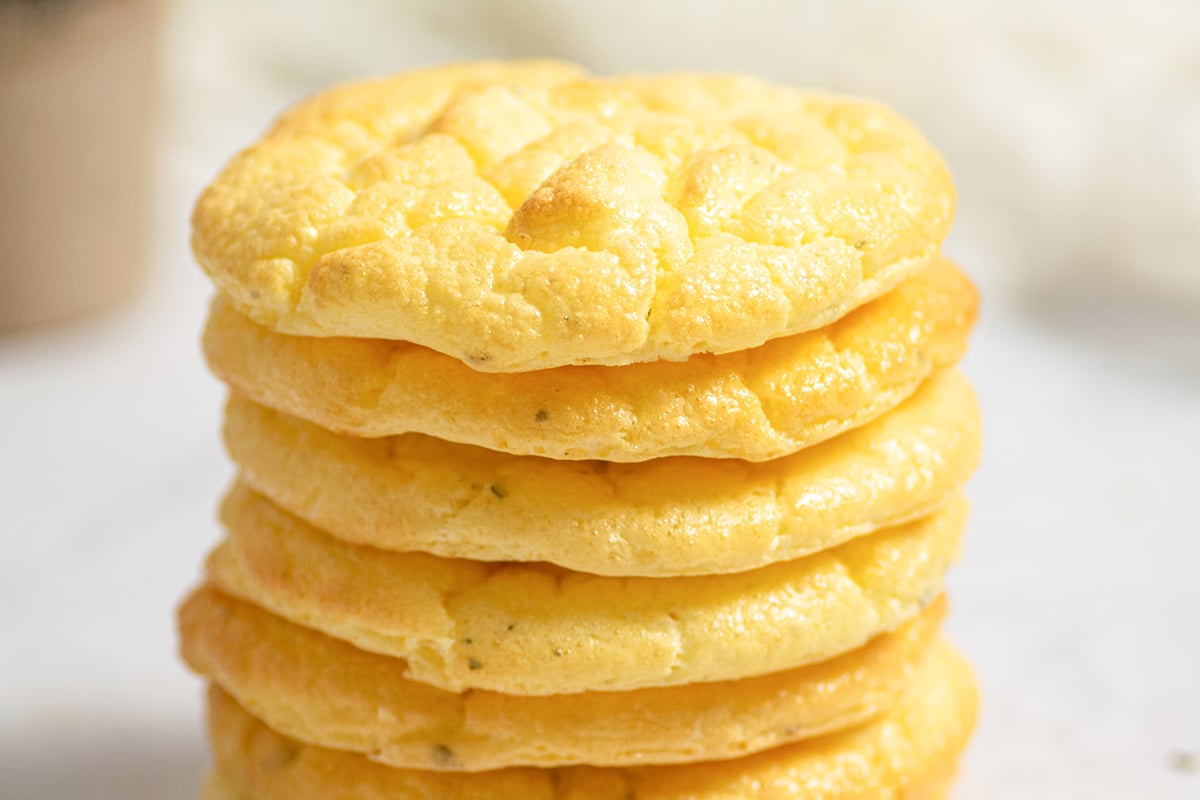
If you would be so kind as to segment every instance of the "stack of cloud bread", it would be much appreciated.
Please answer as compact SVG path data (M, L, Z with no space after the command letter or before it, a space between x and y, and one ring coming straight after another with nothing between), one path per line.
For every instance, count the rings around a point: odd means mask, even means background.
M877 105L730 76L592 77L567 64L531 62L455 65L334 89L287 112L258 144L236 157L200 199L194 218L194 250L219 289L203 341L210 367L231 389L223 437L239 474L220 511L226 535L180 615L184 659L211 683L208 712L215 767L207 796L229 800L836 798L943 797L974 723L977 692L968 669L940 638L943 575L957 554L966 516L962 489L980 454L977 405L957 371L978 304L972 285L939 251L953 214L954 192L942 160L911 126Z

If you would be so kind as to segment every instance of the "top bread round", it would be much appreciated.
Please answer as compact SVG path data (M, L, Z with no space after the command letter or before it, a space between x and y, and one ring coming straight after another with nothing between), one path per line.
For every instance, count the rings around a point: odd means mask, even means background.
M570 65L551 62L483 63L438 68L332 89L283 114L263 140L234 158L200 198L193 217L193 245L199 262L242 313L277 332L315 336L345 336L408 340L455 357L483 372L519 372L573 364L620 364L748 349L774 338L824 326L914 274L937 253L953 217L954 187L939 155L910 124L875 103L770 85L747 77L678 75L595 78Z

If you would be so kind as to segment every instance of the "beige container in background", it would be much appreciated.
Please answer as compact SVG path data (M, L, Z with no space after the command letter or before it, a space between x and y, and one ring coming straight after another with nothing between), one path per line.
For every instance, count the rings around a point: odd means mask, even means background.
M132 293L144 271L157 85L156 56L159 9L156 0L18 0L0 5L0 197L0 332L62 320L118 301Z

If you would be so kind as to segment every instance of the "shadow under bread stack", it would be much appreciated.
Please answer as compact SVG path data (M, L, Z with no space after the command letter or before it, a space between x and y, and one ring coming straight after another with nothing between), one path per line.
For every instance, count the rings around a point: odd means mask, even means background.
M201 198L193 218L196 256L219 288L203 340L210 367L231 389L223 437L240 473L220 512L226 536L207 561L206 581L180 609L183 656L207 680L214 774L206 790L212 800L931 798L945 795L975 721L976 689L967 667L940 638L943 576L958 552L967 514L961 490L980 457L979 416L970 387L956 370L978 307L973 286L939 251L953 214L954 192L943 161L911 126L877 105L740 78L684 75L594 78L565 63L462 64L337 88L289 110L260 142L234 159Z

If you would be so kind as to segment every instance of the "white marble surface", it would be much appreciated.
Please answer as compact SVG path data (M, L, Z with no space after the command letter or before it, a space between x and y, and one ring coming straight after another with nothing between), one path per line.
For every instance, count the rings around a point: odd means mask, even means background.
M978 224L957 229L950 248L976 269L985 293L985 312L966 366L982 394L989 436L985 464L971 487L976 511L964 559L952 576L952 635L976 664L985 692L983 719L956 797L977 800L1000 798L1199 798L1200 789L1200 538L1196 500L1200 466L1200 309L1193 302L1137 305L1096 296L1081 300L1040 283L1015 285ZM142 297L120 312L42 333L0 340L0 488L4 512L0 588L0 796L8 800L172 800L192 797L204 764L197 683L175 658L172 607L198 573L203 552L216 538L213 505L230 472L216 441L222 390L203 370L196 343L209 289L186 253L186 219L191 199L222 157L253 134L268 114L254 104L279 88L232 90L231 67L196 72L195 64L225 63L197 43L171 56L173 103L165 124L161 195L154 236L154 273ZM976 221L1004 210L978 197L968 202ZM445 55L432 45L402 64ZM186 28L211 46L214 30ZM182 19L216 24L185 7Z

